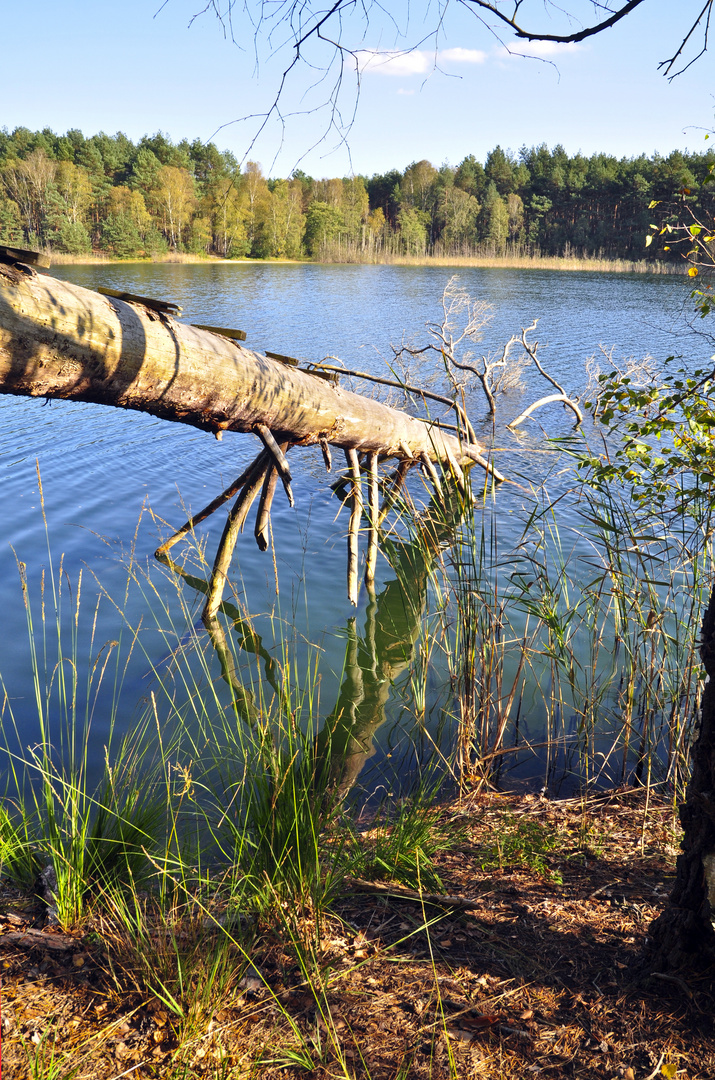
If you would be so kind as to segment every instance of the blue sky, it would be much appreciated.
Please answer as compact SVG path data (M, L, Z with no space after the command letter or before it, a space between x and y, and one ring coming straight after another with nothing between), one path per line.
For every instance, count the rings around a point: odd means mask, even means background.
M174 139L210 138L242 159L248 154L274 175L288 175L297 165L316 177L401 168L420 158L456 164L469 152L482 160L496 143L517 150L522 145L562 143L570 153L604 151L622 156L681 148L705 149L704 132L713 122L715 50L670 84L657 71L657 62L673 53L700 1L648 0L618 26L573 48L531 47L532 58L508 54L492 34L460 5L446 6L440 37L426 36L415 53L395 55L395 51L420 42L434 25L436 9L411 5L409 23L403 1L390 5L395 23L374 13L367 28L354 14L345 27L363 75L354 122L344 138L328 128L329 110L309 111L327 99L339 69L335 66L321 82L321 71L302 69L287 84L282 103L286 123L272 119L252 146L260 122L256 117L270 106L288 55L281 47L286 35L280 27L269 44L263 36L258 67L249 24L237 4L233 33L246 47L231 42L210 10L192 21L206 0L147 0L6 3L3 15L3 77L0 89L0 126L83 130L86 135L121 130L134 139L161 129ZM345 63L340 103L345 123L352 117L356 99L354 63ZM325 49L310 55L317 62L329 56Z

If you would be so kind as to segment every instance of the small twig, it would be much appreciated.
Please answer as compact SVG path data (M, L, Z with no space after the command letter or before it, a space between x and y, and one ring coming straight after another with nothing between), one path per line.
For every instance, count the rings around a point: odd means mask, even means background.
M504 346L501 356L498 360L490 362L486 356L482 356L483 372L472 364L457 361L452 354L448 357L449 363L462 370L466 370L474 374L481 384L488 403L490 416L496 416L496 402L494 396L491 377L495 368L506 366L509 351L511 347L518 339L514 334ZM446 367L447 365L447 358L443 352Z
M462 449L465 455L478 464L488 473L490 473L496 481L501 482L506 481L506 477L486 458L478 451L471 447L463 444Z
M656 1080L660 1073L661 1066L665 1058L665 1052L663 1052L654 1070L644 1080Z
M476 435L465 412L457 402L446 396L396 380L392 380L367 373L326 364L320 364L321 368L328 371L338 372L348 376L363 379L402 390L404 392L435 400L453 409L464 426L469 438L472 442L477 443Z
M551 376L546 372L537 358L538 342L534 342L531 346L526 339L526 335L533 330L535 330L538 320L534 320L530 327L522 329L522 343L525 350L530 357L541 374L545 378L562 394L566 397L568 397L566 390Z
M605 884L600 887L590 894L588 898L590 900L594 900L609 889L622 883L621 879L616 879Z

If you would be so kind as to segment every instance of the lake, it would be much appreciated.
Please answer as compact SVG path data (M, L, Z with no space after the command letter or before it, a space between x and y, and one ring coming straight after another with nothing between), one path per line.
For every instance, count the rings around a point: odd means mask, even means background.
M202 598L186 586L186 610L173 601L171 575L152 560L155 546L234 479L258 450L256 438L227 434L221 443L205 433L138 414L91 405L0 397L0 472L4 501L0 540L0 599L3 615L0 669L7 697L4 719L11 747L28 746L38 737L37 711L18 561L25 564L34 625L40 625L42 584L49 627L56 621L49 599L51 565L63 590L59 620L66 641L74 634L85 681L96 678L104 643L118 641L125 655L117 716L111 721L111 698L119 692L109 675L86 709L91 723L88 757L91 770L101 771L107 741L133 729L182 639L199 616ZM91 289L103 285L179 303L186 321L245 329L248 347L315 361L335 356L348 367L382 374L400 342L425 343L425 323L441 320L441 295L452 274L444 268L356 266L218 264L58 267L54 275ZM318 451L295 449L291 453L296 509L277 496L273 514L275 556L257 551L250 526L239 542L233 564L234 603L260 634L264 651L285 658L288 649L301 679L311 660L318 677L321 715L328 716L348 691L345 642L359 650L393 605L394 573L383 557L378 564L378 616L362 590L357 613L347 601L345 582L347 516L332 491ZM684 325L689 287L681 277L461 268L460 284L493 309L478 350L495 353L511 335L538 318L539 357L570 393L584 390L586 361L602 348L618 357L652 355L658 363L675 353L694 366L710 357L709 343ZM417 727L410 715L415 668L410 656L387 670L392 687L378 689L385 722L367 739L362 783L368 793L399 789L437 740L446 748L451 736L435 718L446 675L439 663L425 678L430 704ZM549 389L531 370L520 387L500 399L500 421L494 433L480 394L471 389L466 398L477 434L496 445L500 469L538 486L548 478L549 495L556 498L569 484L565 461L547 441L571 431L569 416L559 405L539 412L518 437L505 431L504 423ZM523 493L497 490L493 507L503 551L521 534ZM514 756L511 782L540 782L543 766L532 752ZM199 530L211 560L225 517L221 511ZM58 680L57 645L49 640L40 651L40 665ZM201 676L221 683L221 666L207 643ZM577 524L566 505L559 523L566 529ZM46 530L39 496L36 463L42 479ZM80 571L83 581L78 616L75 597ZM127 566L136 570L128 586Z

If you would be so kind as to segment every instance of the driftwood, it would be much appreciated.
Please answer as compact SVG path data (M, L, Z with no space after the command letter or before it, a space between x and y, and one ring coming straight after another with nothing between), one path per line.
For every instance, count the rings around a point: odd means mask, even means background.
M167 420L188 424L221 438L224 431L256 434L263 444L260 455L238 480L159 548L162 553L227 500L237 495L218 553L205 617L212 617L218 608L235 542L253 500L262 489L255 539L263 550L268 544L270 506L277 473L292 501L286 450L295 446L320 445L328 468L331 445L342 449L349 460L355 507L363 504L358 455L366 455L371 534L384 511L375 516L375 472L378 459L397 458L401 465L422 464L433 483L440 484L435 465L442 466L462 489L465 484L463 470L478 462L498 480L503 479L474 439L456 437L437 422L426 421L343 388L324 376L246 349L235 338L177 321L171 313L177 305L123 294L105 295L42 275L23 262L0 262L0 393L91 402L145 412ZM349 542L351 552L350 599L357 600L355 550L357 522L353 513ZM374 576L375 536L369 543L368 585Z
M483 906L483 900L445 894L437 894L421 892L402 886L378 882L367 881L357 877L352 877L347 880L347 884L357 890L381 895L387 898L393 898L469 911Z
M516 418L507 424L507 427L514 429L530 416L535 411L544 405L556 402L561 402L573 411L577 419L575 427L583 423L583 416L576 402L568 396L560 393L545 396L534 402Z
M81 947L81 942L76 939L63 934L47 932L28 927L21 931L10 931L0 935L0 944L30 949L38 949L64 952Z

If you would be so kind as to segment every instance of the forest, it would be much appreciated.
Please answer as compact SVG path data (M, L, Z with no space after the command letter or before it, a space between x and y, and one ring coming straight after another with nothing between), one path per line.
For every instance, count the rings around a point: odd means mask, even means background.
M659 236L646 253L643 240L651 225L678 221L685 201L701 221L713 213L713 193L708 184L715 151L656 153L619 159L603 153L569 155L561 145L523 147L517 153L495 146L483 163L470 154L455 167L422 160L382 174L316 179L296 169L289 178L266 178L259 163L248 161L243 168L232 153L200 140L175 142L160 132L134 142L122 133L85 136L76 129L61 135L19 127L0 130L0 242L78 256L95 251L115 258L156 257L172 252L228 258L311 258L320 261L377 261L390 256L536 255L681 260Z

